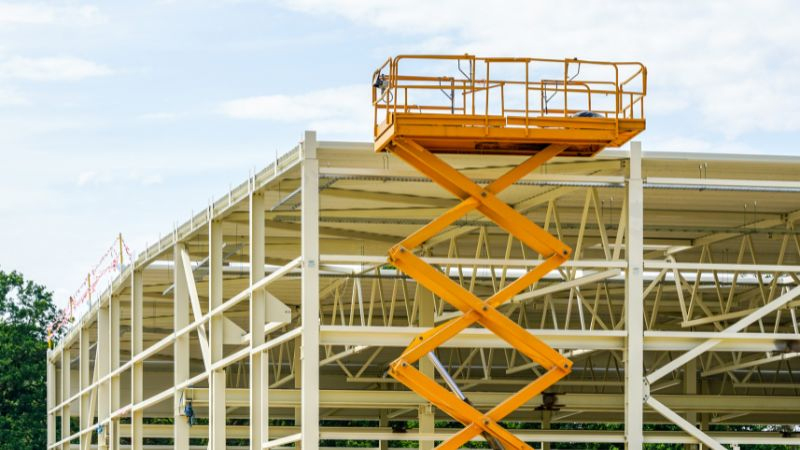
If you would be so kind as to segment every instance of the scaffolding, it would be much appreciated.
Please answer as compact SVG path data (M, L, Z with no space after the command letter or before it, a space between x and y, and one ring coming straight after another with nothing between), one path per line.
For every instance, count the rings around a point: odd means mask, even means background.
M457 435L458 429L440 426L453 418L405 387L387 371L414 339L440 324L459 320L463 313L396 259L387 263L386 250L463 202L383 150L394 150L398 130L403 134L403 103L449 107L430 115L453 116L467 110L473 137L440 145L421 135L405 135L476 185L489 185L550 146L525 147L517 135L503 140L498 125L528 136L555 126L523 126L525 114L514 111L489 116L522 116L521 122L491 120L487 134L487 113L455 100L513 88L482 84L474 74L472 92L430 90L436 101L404 100L396 78L397 94L381 99L391 85L390 63L374 79L377 104L398 105L398 116L377 107L376 134L386 139L363 143L318 141L315 132L306 132L299 145L137 254L48 355L48 448L239 448L319 448L361 439L382 450L413 440L426 450ZM515 424L514 438L540 449L555 443L619 443L635 450L647 442L711 446L755 444L800 445L792 427L800 422L797 376L800 341L796 309L800 304L800 241L797 233L800 158L652 152L632 141L629 151L597 148L585 142L559 142L562 155L510 181L497 198L572 250L570 259L496 306L496 311L572 363L571 372L554 385L508 411L501 424ZM405 245L419 262L477 298L492 298L547 260L510 231L475 211L454 219L421 246ZM443 390L449 381L435 370L437 360L475 410L488 411L547 372L538 362L483 327L470 326L432 349L435 359L421 358L418 369ZM624 133L643 129L642 102L636 95L610 108L593 99L591 108L569 97L578 63L568 59L568 83L538 82L528 103L529 120L546 84L547 117L591 124L611 121ZM719 427L740 424L769 426L771 431L724 431ZM484 62L461 60L461 71L471 75ZM611 431L589 431L584 424L617 424ZM435 117L405 130L426 133ZM556 104L559 87L571 108ZM602 117L571 117L595 109ZM482 427L470 440L488 439ZM581 74L594 76L583 62Z

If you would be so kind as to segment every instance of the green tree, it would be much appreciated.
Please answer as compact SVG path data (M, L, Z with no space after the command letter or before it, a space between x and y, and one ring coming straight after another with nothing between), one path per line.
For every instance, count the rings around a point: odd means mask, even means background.
M46 363L47 343L46 328L55 318L56 312L51 293L44 287L28 280L16 271L6 272L0 270L0 369L0 435L0 450L30 448L46 448Z

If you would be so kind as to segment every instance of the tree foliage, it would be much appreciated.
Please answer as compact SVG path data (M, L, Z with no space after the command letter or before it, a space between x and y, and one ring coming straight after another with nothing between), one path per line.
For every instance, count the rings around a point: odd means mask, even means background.
M6 272L0 270L0 369L0 435L0 450L46 447L46 355L47 351L46 326L55 318L56 312L51 293L45 287L28 280L16 271Z

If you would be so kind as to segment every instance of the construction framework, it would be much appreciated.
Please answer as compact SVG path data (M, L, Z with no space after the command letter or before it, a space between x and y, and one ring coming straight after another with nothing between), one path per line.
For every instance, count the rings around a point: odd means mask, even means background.
M321 440L369 439L385 449L392 440L418 440L424 449L449 436L452 430L433 427L440 414L385 374L389 364L418 333L453 315L440 300L385 264L385 249L456 202L398 161L372 151L372 143L320 142L308 131L301 144L144 250L48 355L49 448L94 447L98 433L106 447L165 448L201 448L201 437L221 449L225 439L250 439L271 448L299 443L312 450ZM633 449L645 442L728 444L767 443L797 445L800 439L779 431L756 433L714 431L717 424L793 425L800 422L797 375L800 244L797 234L800 158L646 152L635 142L628 151L607 150L593 159L557 159L508 188L506 200L518 211L533 218L574 248L573 259L512 300L507 315L576 362L570 375L557 385L557 392L537 396L508 418L542 429L521 430L515 435L528 442L624 442ZM468 290L489 294L517 277L532 262L514 239L482 220L468 216L427 246L423 259L442 268ZM540 369L485 330L469 328L440 348L438 353L477 407L489 407L531 380ZM454 155L447 160L476 180L490 179L521 158ZM625 423L625 431L568 431L565 423ZM319 420L373 420L373 427L319 426ZM643 431L643 424L675 423L687 431ZM405 419L419 420L419 428L397 433L389 425ZM190 427L184 407L189 399L198 422ZM175 439L166 445L150 444L150 438ZM263 428L245 425L262 416ZM175 419L169 425L155 418Z
M385 258L387 249L461 202L391 155L375 152L375 143L320 141L308 130L299 145L139 253L48 354L48 448L199 448L319 448L366 440L382 450L410 440L427 450L457 434L447 415L391 377L388 369L412 340L462 313ZM580 151L550 161L509 183L499 196L517 213L532 220L573 250L571 258L496 309L574 363L568 376L507 414L503 420L521 441L545 450L553 443L618 443L637 450L647 443L674 443L715 448L758 443L800 445L793 428L800 422L799 335L796 307L800 306L800 179L800 158L652 152L633 141L628 150L606 150L589 159ZM487 299L522 277L542 261L513 234L477 213L466 213L423 242L417 257L463 290ZM468 327L434 349L437 358L478 410L488 410L547 372L539 364L485 328ZM526 159L509 150L502 155L461 152L438 156L473 183L488 185ZM430 361L419 360L419 371L444 386ZM727 425L768 425L766 431L731 431ZM611 424L597 432L585 424Z

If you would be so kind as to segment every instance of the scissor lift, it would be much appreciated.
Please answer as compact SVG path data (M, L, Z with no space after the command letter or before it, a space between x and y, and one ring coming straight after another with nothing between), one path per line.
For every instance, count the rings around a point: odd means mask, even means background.
M470 55L448 56L427 55L390 57L373 75L373 94L375 151L393 153L462 201L390 249L389 262L464 314L420 334L390 366L390 375L466 426L437 449L458 449L480 433L496 449L530 449L528 445L499 425L499 421L571 372L572 362L502 314L497 308L567 260L573 250L498 198L499 193L556 156L590 157L608 146L620 146L645 129L643 100L646 92L646 69L640 63L622 63L524 58L480 58ZM415 254L422 244L475 209L543 257L541 263L487 299L479 298ZM434 349L476 322L485 327L547 371L486 413L475 409L435 357ZM500 155L523 155L528 158L489 184L482 187L437 156L441 153ZM449 391L414 367L414 363L428 355L449 387ZM438 74L452 69L453 74Z

